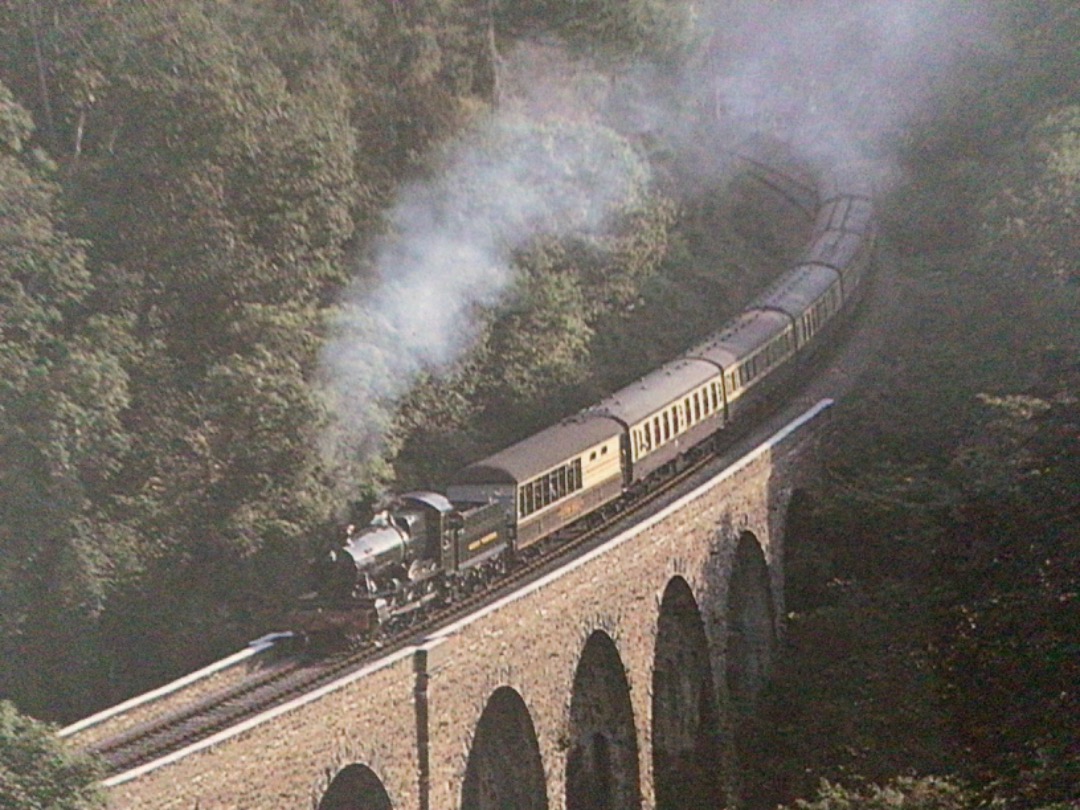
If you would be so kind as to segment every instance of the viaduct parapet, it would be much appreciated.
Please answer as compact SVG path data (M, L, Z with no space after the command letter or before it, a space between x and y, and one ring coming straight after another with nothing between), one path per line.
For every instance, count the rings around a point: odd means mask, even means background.
M793 492L812 486L818 469L817 452L829 402L824 400L761 442L711 478L585 556L420 643L322 689L221 734L198 749L108 780L112 808L151 808L293 808L329 810L520 810L729 806L738 780L734 757L738 719L763 683L783 613L783 538Z

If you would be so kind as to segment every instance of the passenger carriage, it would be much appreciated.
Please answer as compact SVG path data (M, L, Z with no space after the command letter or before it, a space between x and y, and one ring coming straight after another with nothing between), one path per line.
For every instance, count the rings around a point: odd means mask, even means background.
M723 426L726 418L719 370L714 364L695 359L681 359L669 363L610 396L594 407L593 412L610 417L625 426L623 456L626 462L626 486L630 486L676 458Z
M845 301L858 297L861 291L861 283L869 263L874 239L855 232L838 230L831 230L819 234L801 258L799 265L812 264L821 265L835 270L840 273L843 286L843 296Z
M796 341L792 319L782 312L766 309L751 309L743 312L730 323L728 328L690 350L685 354L714 364L721 370L727 419L735 419L751 399L750 394L767 379L771 371L791 357L796 352Z
M583 413L559 423L459 472L448 488L447 495L454 503L495 501L502 505L515 537L515 548L525 548L543 537L555 532L622 494L623 488L621 453L623 428L618 422L597 414Z
M502 570L507 548L526 549L636 488L656 471L677 461L735 420L745 425L749 412L763 406L810 354L827 342L823 337L840 323L838 316L861 292L876 240L871 185L859 179L858 167L849 167L824 183L812 241L798 263L717 332L677 358L593 406L458 472L444 495L414 492L400 497L390 510L335 552L318 591L305 602L295 626L311 635L358 635L374 631L390 608L403 612L484 577L489 569Z
M800 352L821 332L827 328L843 306L843 294L841 276L836 270L822 265L808 264L798 266L786 274L763 295L756 300L756 306L762 309L776 310L787 314L792 321L794 328L795 349Z

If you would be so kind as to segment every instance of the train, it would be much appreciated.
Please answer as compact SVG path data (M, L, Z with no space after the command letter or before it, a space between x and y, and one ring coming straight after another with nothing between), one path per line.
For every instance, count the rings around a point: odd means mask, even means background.
M863 171L847 167L831 171L819 187L819 201L809 244L785 273L714 333L669 362L591 406L456 473L444 492L410 492L395 497L364 527L349 526L344 542L315 567L314 589L302 597L288 620L296 637L321 644L368 639L387 626L429 604L484 585L525 554L588 517L640 491L693 454L716 442L733 423L745 423L825 346L863 294L877 239L873 187Z

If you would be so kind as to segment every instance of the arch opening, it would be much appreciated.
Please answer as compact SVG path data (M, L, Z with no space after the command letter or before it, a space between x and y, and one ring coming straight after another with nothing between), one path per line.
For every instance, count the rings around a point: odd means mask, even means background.
M629 686L622 661L614 641L605 632L596 630L587 639L575 673L570 711L570 745L566 767L566 810L639 810L641 802L637 739Z
M393 810L391 801L379 777L369 767L359 764L351 764L339 771L330 784L318 806L318 810Z
M752 532L743 532L738 540L727 600L728 633L726 648L726 680L733 710L738 719L744 718L751 712L756 699L767 679L776 639L775 614L768 568L762 548Z
M546 782L535 728L526 705L518 693L510 687L500 687L491 696L480 718L468 759L462 790L462 810L548 810Z
M693 807L724 807L720 719L707 638L700 610L687 582L676 576L668 583L660 606L653 674L652 716L654 786L658 810Z

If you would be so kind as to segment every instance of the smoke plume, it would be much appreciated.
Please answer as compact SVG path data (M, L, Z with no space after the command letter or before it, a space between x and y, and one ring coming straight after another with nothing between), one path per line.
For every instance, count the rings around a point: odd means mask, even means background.
M406 186L388 216L388 233L374 249L374 275L357 280L347 294L334 333L321 358L338 430L331 442L363 455L379 450L379 439L388 426L393 405L423 372L438 373L452 364L476 337L480 312L498 302L514 279L513 255L538 234L591 233L603 228L614 211L631 203L648 183L648 170L624 141L609 130L568 122L543 126L510 114L496 116L474 129L446 154L441 171L429 181Z
M619 108L620 128L645 132L701 163L697 170L726 171L724 151L763 134L782 143L796 155L820 169L869 160L880 169L890 170L896 151L916 123L931 112L948 89L961 62L994 49L996 41L986 4L949 2L945 0L809 0L805 2L718 2L701 9L700 46L677 69L661 71L645 64L623 84L624 104ZM689 105L710 110L710 126L703 132L694 119L680 113ZM706 144L718 159L712 162L701 147Z
M351 453L372 453L388 425L393 404L423 372L437 372L450 366L477 336L477 313L499 301L514 280L513 253L538 234L598 228L647 181L647 171L609 127L637 142L660 145L688 165L687 177L716 178L730 166L727 152L764 133L819 169L868 158L881 167L919 115L931 106L959 59L993 43L991 28L979 4L924 0L806 0L802 2L716 2L699 7L697 41L680 65L639 63L617 72L590 71L581 59L569 60L550 45L523 49L500 66L516 96L448 152L437 177L404 188L388 217L389 229L374 252L373 271L351 287L323 361L338 432L328 443ZM538 111L564 119L565 127L541 131L524 124L519 114ZM590 118L588 127L565 123Z

